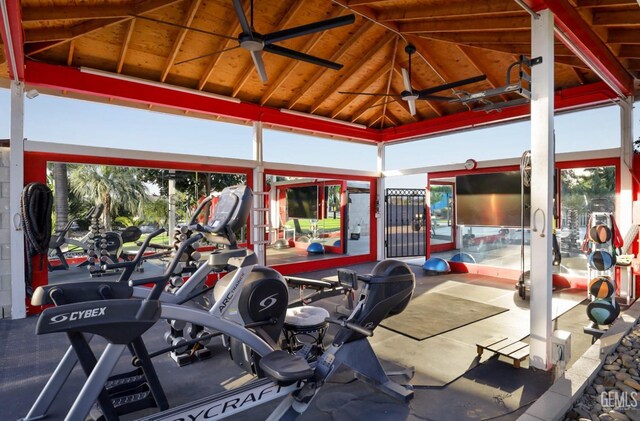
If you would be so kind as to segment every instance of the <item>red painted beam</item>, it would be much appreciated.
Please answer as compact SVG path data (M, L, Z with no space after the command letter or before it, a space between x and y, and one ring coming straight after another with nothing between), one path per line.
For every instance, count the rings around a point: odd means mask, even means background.
M537 11L547 8L554 14L556 28L565 34L577 49L589 59L600 73L606 78L625 96L632 96L634 92L633 77L613 53L582 17L575 7L566 0L525 0L531 8ZM573 49L571 43L565 43L563 39L558 37L568 48Z
M12 79L15 78L11 62L11 56L15 59L17 78L23 82L25 75L25 66L23 46L23 33L20 2L19 0L6 0L6 8L7 12L8 28L5 28L4 19L0 19L0 23L1 35L4 47L6 60L8 64L9 74ZM7 32L11 37L11 42L8 41Z
M460 113L383 130L383 142L389 142L434 135L496 123L509 120L525 118L530 115L530 106L525 105L506 108L499 112L488 113L471 111ZM618 98L614 91L603 82L596 83L558 91L555 95L555 111L564 111L588 105L597 105L609 102Z
M158 86L83 72L76 68L28 61L26 68L26 82L31 85L55 89L60 89L107 98L115 98L128 101L233 118L261 122L281 127L299 129L309 132L373 142L380 141L381 133L378 129L353 127L348 125L280 112L280 110L246 102L236 103L188 92L178 91Z

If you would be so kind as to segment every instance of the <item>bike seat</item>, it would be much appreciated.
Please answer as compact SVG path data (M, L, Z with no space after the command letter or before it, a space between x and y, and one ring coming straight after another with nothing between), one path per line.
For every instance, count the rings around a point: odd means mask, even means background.
M270 353L260 359L259 365L268 377L280 384L290 384L300 380L307 379L314 375L314 371L303 357L294 355L282 350L278 350Z

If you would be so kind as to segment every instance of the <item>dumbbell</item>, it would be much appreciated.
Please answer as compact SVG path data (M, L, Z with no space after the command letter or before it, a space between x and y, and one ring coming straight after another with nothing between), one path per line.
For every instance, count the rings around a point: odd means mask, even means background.
M186 328L187 324L187 322L182 320L171 320L170 324L172 328L176 331L180 332L180 335L182 335L182 331Z
M177 347L174 352L177 354L181 354L185 353L188 349L188 344L186 343L187 341L184 337L180 336L181 337L177 337L172 341L171 346L173 347Z
M184 279L181 277L183 276L172 276L169 281L172 286L175 287L181 287L184 283Z

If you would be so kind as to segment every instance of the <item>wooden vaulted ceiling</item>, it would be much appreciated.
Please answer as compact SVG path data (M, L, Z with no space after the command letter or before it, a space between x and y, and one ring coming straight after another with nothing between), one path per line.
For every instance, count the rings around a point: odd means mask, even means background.
M417 114L412 116L405 101L387 103L384 97L344 95L338 91L357 91L398 94L403 90L401 70L409 65L404 48L409 41L418 48L412 63L412 80L414 89L423 89L482 74L487 74L487 80L461 88L472 92L505 86L507 69L521 54L530 55L531 17L513 0L254 0L254 25L257 32L266 33L351 13L357 14L355 24L281 42L282 46L344 64L342 70L336 71L265 52L263 56L269 81L265 85L259 80L249 53L240 48L180 64L184 60L236 46L238 41L157 22L162 21L234 37L242 31L230 0L21 0L25 60L77 67L82 66L237 98L241 100L276 108L284 108L358 123L375 128L392 127L467 111L474 105L417 100ZM637 0L568 0L593 31L637 82L640 70L640 7ZM597 82L600 78L556 38L555 89L563 89ZM507 101L518 97L506 93L491 100ZM244 8L248 15L250 0L244 0ZM7 78L7 66L5 62L1 68ZM451 89L440 94L453 95Z

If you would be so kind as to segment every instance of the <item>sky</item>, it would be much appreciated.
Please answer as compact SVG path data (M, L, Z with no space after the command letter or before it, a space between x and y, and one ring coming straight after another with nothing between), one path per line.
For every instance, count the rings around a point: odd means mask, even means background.
M187 154L199 154L229 158L252 159L252 127L119 106L45 95L41 94L33 99L25 99L25 137L30 140ZM404 169L464 162L470 158L480 160L520 157L525 150L530 149L530 123L526 121L387 146L387 169ZM342 142L279 131L264 130L264 161L314 166L376 171L376 147L352 142ZM556 116L556 152L566 152L619 147L619 108L614 105L607 107ZM0 122L0 138L9 138L9 90L0 88ZM424 187L426 181L424 175L388 178L388 187ZM640 136L640 113L637 103L634 112L634 140Z

